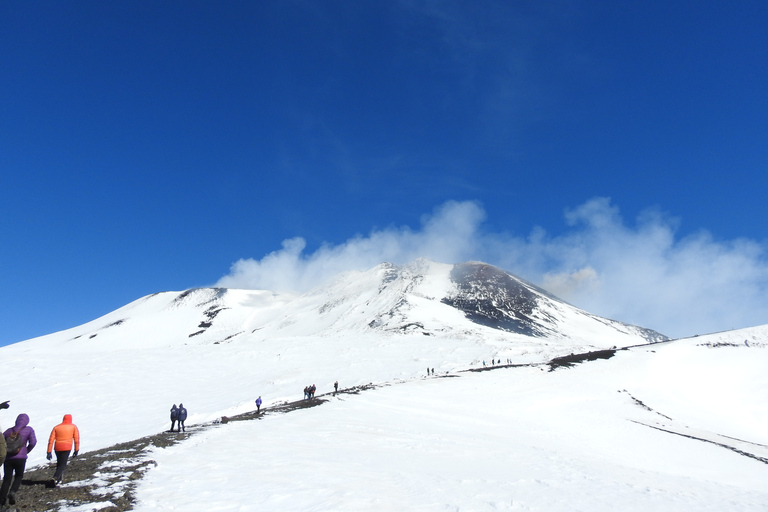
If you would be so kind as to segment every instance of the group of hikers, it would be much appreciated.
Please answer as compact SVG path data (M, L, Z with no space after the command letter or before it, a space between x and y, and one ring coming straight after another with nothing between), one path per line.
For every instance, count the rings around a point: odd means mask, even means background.
M0 440L0 464L5 469L0 492L0 507L4 507L7 503L13 506L16 502L16 495L21 485L28 455L38 445L34 429L29 425L30 421L28 414L21 413L17 417L14 427L5 430ZM52 486L61 484L69 458L77 458L80 447L80 436L78 427L73 423L71 414L65 414L61 423L52 429L47 446L47 460L51 461L55 452L56 459L56 469L51 481ZM185 422L188 412L181 402L179 406L173 405L170 411L171 427L169 432L185 432ZM317 387L313 384L304 388L304 399L314 398ZM261 410L262 400L260 396L256 399L257 413ZM0 403L0 409L9 409L9 401ZM334 384L334 396L338 391L338 380Z
M310 386L308 386L304 388L304 399L309 399L314 398L316 390L316 386L313 384ZM338 391L338 381L335 381L333 387L334 385L334 397Z
M30 421L28 414L23 413L18 415L14 426L4 431L0 441L0 464L5 469L0 490L0 507L5 507L6 503L12 505L16 504L16 495L21 485L29 453L37 446L37 439L34 429L29 425ZM65 414L61 423L52 429L47 446L47 460L52 461L54 452L56 457L56 469L50 483L54 486L61 484L70 457L77 458L80 447L80 436L78 427L73 423L71 414ZM187 417L187 410L181 402L179 405L173 404L170 413L171 425L170 432L185 432L185 421ZM304 399L314 398L317 387L313 384L304 388ZM260 395L256 400L257 413L261 410L262 400ZM9 401L0 403L0 409L9 409ZM334 396L338 391L338 380L334 384Z
M502 363L501 359L500 358L498 359L492 359L491 364L492 366L501 365ZM512 360L508 358L506 360L506 364L511 364ZM482 363L484 367L488 365L487 364L485 360L483 360Z
M181 402L178 407L174 403L170 411L170 417L172 424L169 432L174 432L178 422L178 432L185 432L185 427L184 423L187 417L187 410Z
M29 425L30 421L28 414L21 413L17 417L14 426L4 431L0 443L0 463L3 467L4 474L0 491L0 507L5 507L6 502L13 506L16 502L16 495L21 485L27 461L28 455L37 445L37 440L34 429ZM57 461L56 469L51 482L53 486L60 484L63 479L64 473L71 453L73 459L78 456L80 445L79 429L72 422L71 414L65 414L61 423L53 428L49 437L47 448L47 460L51 461L55 452ZM9 401L0 403L0 409L9 409Z

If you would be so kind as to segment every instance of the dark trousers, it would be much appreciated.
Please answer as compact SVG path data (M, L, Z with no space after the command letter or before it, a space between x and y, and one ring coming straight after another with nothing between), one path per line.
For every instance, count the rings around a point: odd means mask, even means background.
M65 451L55 451L57 462L56 470L53 477L55 481L60 482L62 478L67 465L70 452L69 450Z
M172 423L170 431L174 431L176 422L176 420L171 419Z
M7 498L8 494L15 494L21 485L27 458L22 459L7 459L4 464L4 476L1 489L0 487L0 506L4 505Z
M180 432L185 431L185 427L184 422L186 420L178 420L178 431Z

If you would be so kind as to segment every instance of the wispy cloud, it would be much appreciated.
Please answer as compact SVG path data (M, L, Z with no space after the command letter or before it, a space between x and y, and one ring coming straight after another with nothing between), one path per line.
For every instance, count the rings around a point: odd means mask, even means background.
M563 234L551 237L542 228L535 228L525 237L483 231L485 213L479 203L449 201L423 217L419 228L397 227L373 231L366 236L357 236L337 245L327 244L308 254L303 238L284 240L282 248L259 259L243 259L233 265L229 274L219 280L218 286L286 291L304 291L343 271L368 269L382 262L406 263L420 257L448 263L479 260L494 264L540 285L554 294L590 312L655 329L672 336L682 336L768 323L768 252L765 243L745 239L718 241L705 231L681 238L676 236L678 221L653 209L645 210L631 226L623 220L618 209L606 198L595 198L565 213L567 228Z

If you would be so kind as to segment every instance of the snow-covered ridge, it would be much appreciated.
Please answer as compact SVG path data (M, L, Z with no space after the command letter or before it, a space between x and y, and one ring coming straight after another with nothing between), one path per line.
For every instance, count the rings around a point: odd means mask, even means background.
M287 335L329 335L344 332L417 333L428 336L473 336L507 339L511 342L518 340L520 335L585 346L604 347L636 344L668 339L663 335L654 331L595 316L561 301L529 283L490 265L475 262L458 265L441 264L422 259L401 267L386 263L365 272L352 272L341 275L331 282L307 293L286 306L284 313L278 321L261 323L252 327L262 331L262 336Z
M411 334L441 338L477 339L496 346L557 345L569 352L658 341L667 338L654 331L595 316L561 301L529 283L490 265L476 262L448 265L421 259L403 267L385 263L364 272L348 272L302 295L273 293L269 291L202 288L149 295L84 325L37 339L35 343L67 343L70 347L83 346L106 349L215 344L288 337L373 335L388 336Z

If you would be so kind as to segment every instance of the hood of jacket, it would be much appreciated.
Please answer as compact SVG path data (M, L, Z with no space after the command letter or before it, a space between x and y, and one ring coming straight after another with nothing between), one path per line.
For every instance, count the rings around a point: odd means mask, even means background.
M27 414L22 413L18 415L13 430L18 433L21 429L29 424L29 418Z
M65 414L63 418L63 422L61 423L67 424L71 424L72 422L72 415L70 414Z

